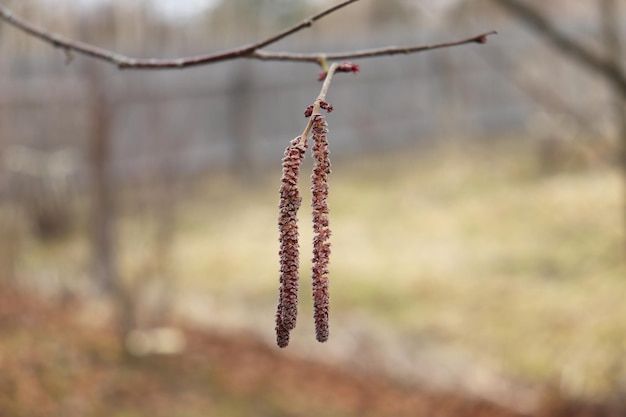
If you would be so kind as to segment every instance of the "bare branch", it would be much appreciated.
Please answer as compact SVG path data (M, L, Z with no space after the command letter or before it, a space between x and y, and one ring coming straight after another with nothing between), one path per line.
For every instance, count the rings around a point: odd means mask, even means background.
M216 53L170 59L138 58L129 57L94 45L70 39L59 34L50 32L12 13L7 7L0 4L0 19L34 37L64 50L69 57L73 52L85 55L111 63L122 69L177 69L243 58L273 61L291 61L316 63L321 65L328 60L356 59L401 54L408 54L471 43L486 43L487 36L497 33L493 31L459 41L423 46L391 47L377 49L329 54L318 53L306 54L262 51L261 49L313 25L316 21L360 0L346 0L306 19L298 24L258 42L228 50Z
M626 74L622 69L609 59L604 58L571 37L557 29L541 12L526 2L518 0L494 0L500 5L521 20L536 32L542 35L555 47L566 55L582 64L588 68L606 77L620 92L626 98Z
M314 22L342 8L359 0L347 0L308 18L296 25L258 42L221 52L182 58L166 59L144 59L128 57L112 51L89 44L73 40L56 33L52 33L43 28L39 27L16 15L5 6L0 4L0 19L27 33L56 47L62 48L66 51L72 51L112 63L122 69L128 68L137 69L161 69L190 67L239 58L253 54L257 50L272 44L301 30L312 26Z
M400 47L394 46L367 50L333 53L314 53L306 54L282 52L269 52L258 50L249 57L262 60L287 61L320 62L320 59L324 58L329 61L350 60L402 54L411 54L431 50L457 46L473 43L477 43L481 44L486 43L487 37L491 35L497 34L497 31L491 31L460 40L429 45L411 46Z
M311 27L313 23L320 19L359 0L346 0L321 12L306 19L299 24L285 30L264 40L258 42L246 47L240 48L243 50L248 49L252 52L270 45L299 31L305 28Z
M333 63L328 70L321 89L319 94L317 98L314 103L312 113L308 120L307 124L303 132L300 137L300 142L301 146L308 140L308 136L312 127L315 115L320 113L320 105L325 99L333 77L339 66L339 63Z

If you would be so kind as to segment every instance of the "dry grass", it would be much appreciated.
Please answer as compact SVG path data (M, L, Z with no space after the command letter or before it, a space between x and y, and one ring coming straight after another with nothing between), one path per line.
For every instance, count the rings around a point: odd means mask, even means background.
M79 316L89 308L79 303L70 303L61 308L56 304L33 296L4 290L0 294L0 323L2 370L0 377L0 408L2 416L21 417L76 416L111 417L222 416L226 417L273 416L295 417L306 416L336 417L393 415L398 417L424 415L482 417L520 417L520 414L481 400L448 393L435 393L415 387L404 386L381 375L359 375L328 365L295 357L284 351L266 345L251 335L229 335L186 327L178 327L186 341L186 350L175 355L157 355L142 357L129 357L122 354L114 331L109 327L86 326ZM586 405L572 403L577 411L583 411ZM570 415L582 416L581 412Z

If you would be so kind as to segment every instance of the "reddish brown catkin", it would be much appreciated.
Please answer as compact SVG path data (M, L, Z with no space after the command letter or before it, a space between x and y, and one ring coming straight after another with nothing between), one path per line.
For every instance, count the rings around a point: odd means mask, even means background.
M328 176L331 172L327 136L328 129L323 114L312 115L313 119L312 129L314 164L312 176L312 199L314 236L313 241L313 248L312 283L314 307L314 317L316 333L316 339L320 342L328 341L329 331L329 305L328 268L331 245L328 241L331 234L328 217L329 211L327 199L328 195Z
M279 289L279 304L277 308L276 317L276 328L275 326L276 334L276 339L277 345L281 348L288 346L290 337L290 331L286 329L283 324L282 315L282 309L281 305L283 296L283 291L282 286Z
M301 137L294 138L285 151L282 165L283 169L280 188L279 219L278 218L280 248L279 252L280 260L280 288L276 319L277 344L281 347L287 346L289 339L289 331L295 328L297 317L298 287L299 275L299 251L297 217L297 212L301 204L302 199L297 187L298 176L307 146L306 141L301 145L300 141Z

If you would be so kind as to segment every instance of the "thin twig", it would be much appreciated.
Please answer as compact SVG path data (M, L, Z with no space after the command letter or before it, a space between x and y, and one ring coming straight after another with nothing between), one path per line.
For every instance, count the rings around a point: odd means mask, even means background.
M239 58L253 54L256 50L270 45L301 30L312 26L314 22L330 14L359 0L346 0L339 4L331 7L304 20L298 24L263 40L247 45L221 52L182 58L166 59L144 59L128 57L118 53L86 43L70 39L59 34L50 32L16 15L4 5L0 4L0 19L27 33L56 47L62 48L67 51L72 51L106 61L121 68L138 69L156 69L179 68L202 65L211 63Z
M245 47L239 48L242 50L249 50L250 52L263 48L279 41L301 30L312 26L314 22L320 19L359 0L346 0L341 3L331 7L302 21L302 22L296 25L266 39Z
M493 31L458 41L422 46L394 47L329 54L316 53L308 54L263 51L261 49L313 25L313 23L359 0L347 0L328 8L283 31L255 43L216 53L171 59L137 58L130 57L90 44L70 39L59 34L50 32L16 15L5 6L0 4L0 19L27 33L56 47L61 48L68 54L74 52L85 55L111 63L122 69L177 69L243 58L271 61L285 61L308 62L322 65L324 57L329 60L357 59L389 55L417 53L428 50L450 47L471 43L485 43L487 36L497 33Z
M321 89L319 94L317 98L314 103L312 113L308 120L307 124L301 136L300 143L303 146L308 139L309 134L313 124L314 115L320 114L320 105L325 99L333 77L339 65L338 63L333 63L328 70Z
M321 57L325 57L328 61L343 60L351 60L403 54L410 54L422 52L430 50L439 49L463 45L473 43L485 43L487 37L499 33L493 30L481 34L464 39L455 41L439 43L429 45L411 46L399 47L395 46L364 50L334 53L307 53L269 52L259 50L254 52L249 58L253 58L263 60L287 61L319 62Z

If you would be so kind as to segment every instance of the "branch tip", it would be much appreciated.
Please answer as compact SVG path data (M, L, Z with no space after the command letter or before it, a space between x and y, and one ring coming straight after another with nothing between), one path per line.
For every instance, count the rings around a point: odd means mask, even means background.
M498 32L494 30L493 31L480 35L475 38L475 42L480 44L484 44L487 43L488 37L489 36L498 34Z

